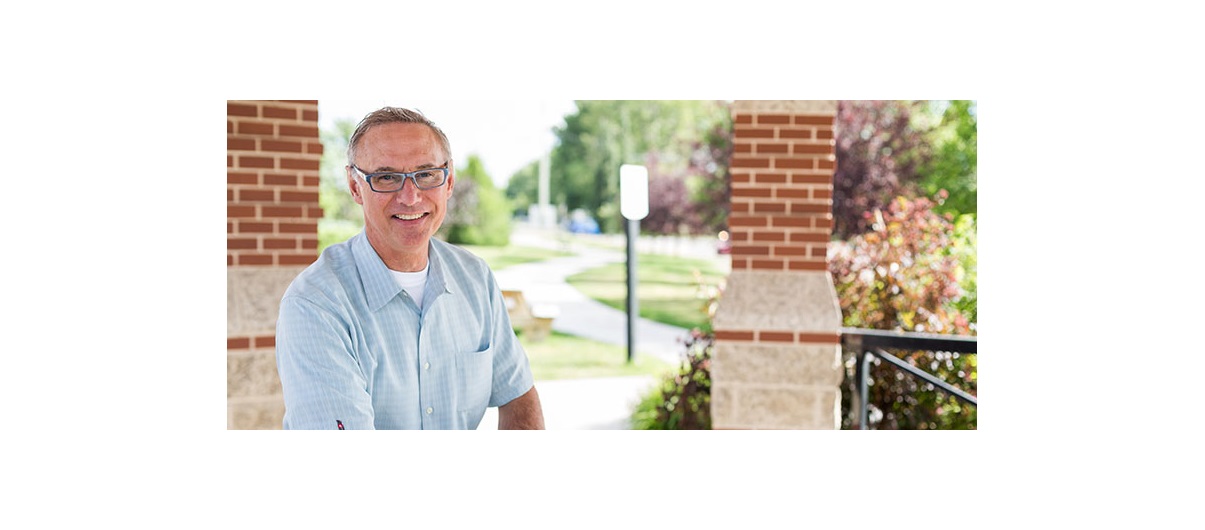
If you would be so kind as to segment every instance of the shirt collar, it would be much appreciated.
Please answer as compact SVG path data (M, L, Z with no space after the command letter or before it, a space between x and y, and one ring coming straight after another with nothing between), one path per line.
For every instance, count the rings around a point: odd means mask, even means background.
M351 245L369 308L374 311L378 311L401 293L402 289L392 277L389 270L368 240L363 230L352 239ZM426 291L435 295L445 292L452 292L446 281L441 262L443 249L436 245L437 240L430 240L428 250L429 268Z

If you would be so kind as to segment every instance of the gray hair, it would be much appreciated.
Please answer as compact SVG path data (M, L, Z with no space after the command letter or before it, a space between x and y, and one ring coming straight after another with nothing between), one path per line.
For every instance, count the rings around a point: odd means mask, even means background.
M391 123L417 123L429 127L436 135L444 151L445 156L451 157L450 143L444 132L419 111L395 107L384 107L365 116L359 123L349 140L347 151L348 165L354 164L354 154L363 135L372 128L381 125Z

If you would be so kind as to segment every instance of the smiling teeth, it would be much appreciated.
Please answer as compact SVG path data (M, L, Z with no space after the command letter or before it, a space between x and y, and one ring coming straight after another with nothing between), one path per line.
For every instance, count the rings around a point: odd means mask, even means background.
M404 220L415 220L420 218L424 215L422 214L409 215L403 214L398 214L393 217L395 217Z

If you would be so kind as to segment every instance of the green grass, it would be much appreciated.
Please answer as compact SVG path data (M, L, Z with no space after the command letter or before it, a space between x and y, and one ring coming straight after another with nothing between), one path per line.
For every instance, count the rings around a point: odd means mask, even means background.
M538 343L529 342L520 333L519 338L528 356L534 379L547 380L645 375L660 376L677 368L651 355L637 354L633 363L628 364L626 346L607 344L554 331L549 337Z
M715 286L725 279L726 273L718 269L713 262L706 260L657 255L640 254L637 258L637 297L640 317L688 329L697 327L706 331L711 330L705 309L707 298L700 292L700 285ZM626 312L626 263L617 263L581 272L568 278L568 282L588 297L615 308Z
M572 253L544 248L509 245L505 247L498 247L463 245L458 245L485 260L492 270L496 271L514 265L546 260L548 259L573 255Z

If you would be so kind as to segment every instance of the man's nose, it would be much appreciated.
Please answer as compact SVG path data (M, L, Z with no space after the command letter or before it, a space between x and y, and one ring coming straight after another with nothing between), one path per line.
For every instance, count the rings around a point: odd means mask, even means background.
M398 202L407 205L417 204L419 202L421 195L421 190L418 189L413 179L407 178L403 183L402 188L396 192Z

